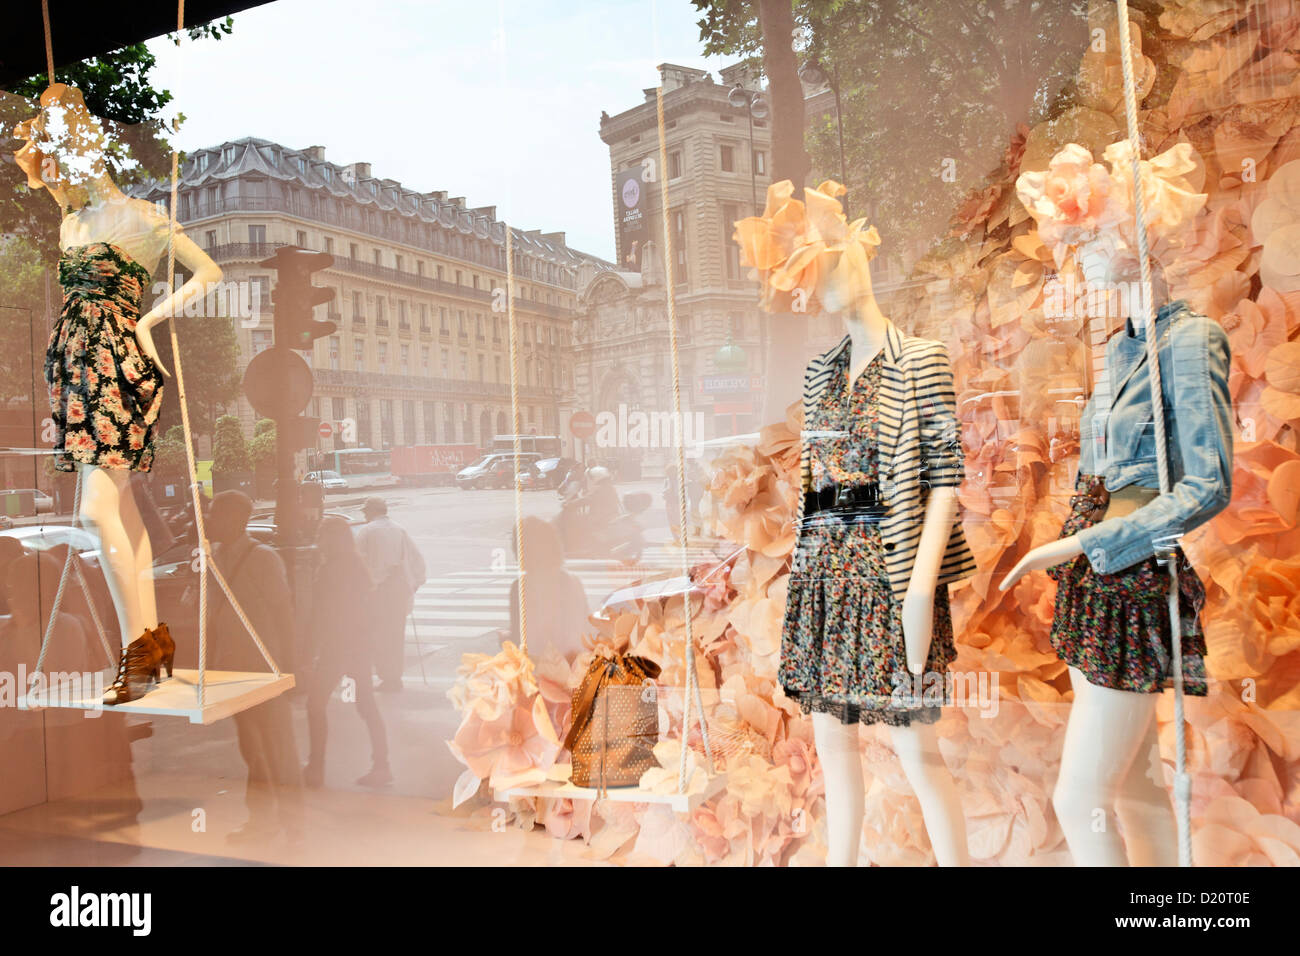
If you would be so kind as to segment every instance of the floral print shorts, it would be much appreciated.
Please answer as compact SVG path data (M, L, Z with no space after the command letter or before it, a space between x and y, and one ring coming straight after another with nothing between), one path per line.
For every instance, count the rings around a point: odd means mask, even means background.
M1169 574L1154 556L1113 574L1097 574L1083 554L1048 571L1058 584L1050 641L1062 660L1081 671L1092 685L1142 693L1157 693L1171 684L1172 646L1168 602ZM1204 659L1207 647L1199 616L1206 600L1204 585L1178 549L1182 661L1185 693L1201 697L1208 693ZM1071 504L1072 512L1063 525L1061 537L1067 537L1101 521L1110 499L1101 477L1079 474Z

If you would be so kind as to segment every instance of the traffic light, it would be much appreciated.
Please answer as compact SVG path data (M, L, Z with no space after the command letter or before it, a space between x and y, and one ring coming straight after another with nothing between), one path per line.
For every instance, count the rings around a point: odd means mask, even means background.
M274 312L275 344L297 350L310 350L315 339L331 334L337 330L336 323L313 319L315 306L331 301L335 295L333 290L312 285L312 274L333 265L332 255L291 246L277 248L275 255L259 263L260 267L278 270L278 280L274 289L272 305Z

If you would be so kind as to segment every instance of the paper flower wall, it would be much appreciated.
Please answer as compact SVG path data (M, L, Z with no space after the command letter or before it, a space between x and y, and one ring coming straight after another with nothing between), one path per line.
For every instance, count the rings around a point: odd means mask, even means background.
M1185 143L1207 162L1203 186L1192 169L1179 174L1208 199L1184 245L1165 264L1175 296L1185 296L1227 329L1234 354L1230 386L1237 418L1233 499L1228 509L1183 542L1205 588L1210 696L1187 701L1195 859L1202 865L1296 865L1300 860L1300 381L1300 300L1288 231L1300 209L1300 86L1291 52L1300 22L1289 0L1178 0L1163 4L1155 43L1145 43L1134 23L1140 82L1160 74L1140 114L1148 155L1168 155L1186 168ZM950 238L917 265L918 279L890 302L892 317L912 333L946 340L952 357L967 451L967 480L960 491L965 529L980 571L951 592L959 656L952 669L997 680L989 707L950 707L938 726L945 763L957 779L977 865L1070 864L1050 803L1071 696L1066 669L1047 642L1055 588L1046 574L1029 575L1005 595L993 586L1022 553L1058 535L1078 459L1077 422L1050 399L1053 389L1083 395L1088 379L1080 319L1045 316L1053 257L1014 192L1022 164L1041 172L1068 142L1082 145L1089 158L1073 152L1059 192L1077 223L1103 215L1092 206L1092 158L1122 136L1123 123L1104 94L1107 83L1082 86L1083 102L1014 137L999 168L955 210ZM702 507L714 531L740 551L691 603L699 672L719 764L730 771L728 787L685 819L649 805L516 801L508 808L517 823L585 842L590 857L627 863L820 865L824 857L822 780L809 723L774 683L798 472L798 413L764 429L757 447L731 449L718 460ZM495 774L560 774L545 725L561 733L566 716L541 675L525 679L515 650L507 644L497 659L468 656L454 696L465 721L452 748L469 768L457 789L462 798ZM678 599L650 602L601 624L600 640L625 643L665 668L659 716L665 735L647 785L675 787L680 753L683 607ZM917 804L881 731L866 731L862 746L868 791L861 859L880 864L932 863ZM823 275L821 252L790 258L811 245L807 208L775 186L764 214L736 232L771 304L778 288L815 287ZM1173 771L1172 702L1166 694L1157 711L1167 783ZM828 216L830 243L852 240L868 255L870 231L836 227ZM1115 63L1085 56L1080 78L1109 75ZM687 736L692 780L702 765L698 733ZM823 213L835 188L811 199ZM551 664L551 686L563 678L563 666ZM1115 37L1113 18L1098 25Z

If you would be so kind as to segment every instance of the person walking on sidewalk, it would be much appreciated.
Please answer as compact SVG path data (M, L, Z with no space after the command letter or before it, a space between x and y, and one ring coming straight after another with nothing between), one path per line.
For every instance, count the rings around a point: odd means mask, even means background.
M413 606L414 595L426 579L426 566L422 556L408 533L389 518L386 503L380 497L369 497L362 507L367 522L356 531L358 548L375 584L370 618L375 633L374 666L381 683L378 689L382 692L401 691L405 657L406 620Z
M337 515L326 515L319 524L317 543L320 561L312 586L310 632L316 649L308 682L307 714L310 737L309 759L302 775L307 786L323 786L327 728L327 708L335 689L347 677L342 696L344 703L352 703L368 729L371 745L372 770L356 782L364 786L383 786L392 783L385 726L376 702L371 676L373 664L373 637L369 617L373 604L374 587L347 520Z

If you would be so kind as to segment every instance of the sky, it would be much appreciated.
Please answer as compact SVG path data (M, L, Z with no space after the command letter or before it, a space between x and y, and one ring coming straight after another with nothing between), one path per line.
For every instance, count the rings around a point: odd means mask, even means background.
M642 90L658 83L657 63L669 62L716 71L733 60L702 57L696 11L689 0L424 0L278 0L235 15L232 36L175 45L164 37L149 42L158 60L151 82L174 93L173 108L186 116L177 143L190 150L252 135L297 148L320 144L331 163L371 162L372 174L420 191L445 190L475 206L496 206L497 216L519 228L565 232L569 246L612 260L614 252L608 147L598 138L600 111L615 115L644 101Z

